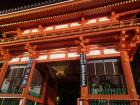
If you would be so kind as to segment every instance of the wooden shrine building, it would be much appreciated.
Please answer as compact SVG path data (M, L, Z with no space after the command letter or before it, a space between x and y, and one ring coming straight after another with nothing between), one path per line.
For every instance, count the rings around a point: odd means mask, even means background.
M62 0L64 1L54 0L50 2L39 3L38 5L29 5L25 7L17 8L0 12L0 30L1 34L0 39L0 67L1 65L0 74L0 105L140 105L140 98L137 90L135 84L130 63L132 61L140 43L140 19L136 17L140 12L140 0Z

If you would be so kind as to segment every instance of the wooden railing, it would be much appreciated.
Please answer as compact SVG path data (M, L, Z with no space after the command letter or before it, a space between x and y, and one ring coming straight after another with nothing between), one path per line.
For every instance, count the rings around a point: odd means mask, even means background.
M77 104L78 105L133 105L131 104L136 105L140 105L140 100L138 99L139 100L129 99L124 100L118 99L114 100L116 99L112 100L109 100L105 99L107 100L97 99L83 99L79 98Z

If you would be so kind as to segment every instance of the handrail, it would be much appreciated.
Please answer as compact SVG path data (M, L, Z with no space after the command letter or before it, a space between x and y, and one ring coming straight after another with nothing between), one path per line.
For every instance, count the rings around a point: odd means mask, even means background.
M89 104L90 105L102 105L100 104L110 105L111 102L111 105L119 105L117 104L122 105L126 104L124 105L130 105L131 102L135 102L136 104L134 105L140 105L140 99L128 99L122 100L121 98L119 99L120 98L111 100L109 99L97 99L83 98L78 98L77 101L77 105L81 105L80 102L84 103L82 102L88 102ZM82 105L84 105L83 103Z

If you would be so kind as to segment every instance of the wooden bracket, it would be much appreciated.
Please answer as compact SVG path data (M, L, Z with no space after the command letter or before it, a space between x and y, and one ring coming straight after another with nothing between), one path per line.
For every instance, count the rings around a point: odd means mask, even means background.
M22 32L20 28L17 28L17 36L20 36Z
M111 19L112 21L116 21L119 17L114 11L111 13Z
M126 39L128 36L127 34L126 36L126 31L124 30L121 31L120 40L120 44L119 45L120 49L126 49Z
M81 53L85 53L89 52L89 50L86 45L88 42L89 44L89 39L84 39L84 37L82 36L78 38L81 40L79 41L74 42L77 44L80 44L80 46L78 50L79 53L83 52Z
M34 45L35 46L31 46L31 45L27 43L25 47L25 48L28 52L30 57L33 58L35 58L39 56L39 55L36 51L36 46Z
M7 60L10 59L11 55L10 57L9 50L7 49L3 49L1 46L0 49L0 55L3 60Z

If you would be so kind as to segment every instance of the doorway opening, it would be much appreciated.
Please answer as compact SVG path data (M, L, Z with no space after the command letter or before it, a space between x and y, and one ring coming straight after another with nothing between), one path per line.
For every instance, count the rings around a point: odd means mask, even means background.
M81 97L80 96L80 61L75 61L76 60L72 61L60 61L54 62L42 63L36 64L39 66L36 66L44 71L45 70L46 70L48 74L47 88L47 92L46 93L47 97L46 103L48 103L48 105L77 105L77 98Z
M80 91L79 84L80 86L79 82L71 81L73 82L69 81L71 82L60 82L58 85L57 101L57 105L77 105L77 98L80 97Z

